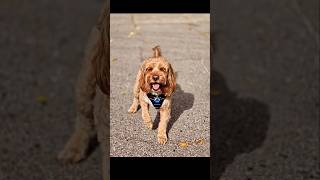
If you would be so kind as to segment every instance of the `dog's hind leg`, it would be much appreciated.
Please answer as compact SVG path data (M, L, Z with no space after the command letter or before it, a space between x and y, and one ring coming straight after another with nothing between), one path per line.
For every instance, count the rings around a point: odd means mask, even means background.
M93 101L95 96L96 88L96 82L91 61L88 55L91 53L87 51L84 63L81 67L82 68L79 76L77 85L76 90L76 101L77 111L76 124L75 129L71 137L66 144L63 150L59 153L58 158L61 162L66 163L75 163L85 158L86 158L89 145L91 140L95 138L97 133L95 127L93 111ZM89 43L88 42L89 47L85 49L90 51L95 40L93 35L97 34L97 30L93 29Z

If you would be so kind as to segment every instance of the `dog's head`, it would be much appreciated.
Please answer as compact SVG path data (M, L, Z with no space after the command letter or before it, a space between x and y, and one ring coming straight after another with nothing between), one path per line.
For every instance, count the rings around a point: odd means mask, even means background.
M161 47L157 46L153 48L154 54L155 55L151 58L145 60L140 69L141 73L139 81L140 87L144 92L149 93L151 92L162 93L166 96L171 96L171 94L175 91L176 85L176 76L170 63L163 57L162 58L160 48Z

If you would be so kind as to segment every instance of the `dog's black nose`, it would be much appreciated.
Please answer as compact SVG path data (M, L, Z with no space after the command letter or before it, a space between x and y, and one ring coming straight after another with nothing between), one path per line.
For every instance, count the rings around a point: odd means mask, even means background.
M159 79L159 76L153 76L153 80L155 80L155 81Z

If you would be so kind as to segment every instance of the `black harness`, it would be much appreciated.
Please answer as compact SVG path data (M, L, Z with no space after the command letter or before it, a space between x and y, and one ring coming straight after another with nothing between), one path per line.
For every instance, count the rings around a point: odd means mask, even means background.
M159 95L155 93L148 93L147 95L150 100L155 108L158 109L160 108L163 102L166 97L165 98L164 94L159 94Z

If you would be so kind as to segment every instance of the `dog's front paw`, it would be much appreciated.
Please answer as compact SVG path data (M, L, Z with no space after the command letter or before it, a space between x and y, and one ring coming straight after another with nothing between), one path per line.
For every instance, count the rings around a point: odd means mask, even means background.
M62 151L58 154L58 160L64 164L71 164L76 163L85 158L86 158L86 155L89 144L89 137L79 132L75 132L69 140Z
M128 111L128 113L133 113L137 112L138 106L139 105L133 104L132 104Z
M158 134L158 143L161 144L166 144L166 143L168 139L166 134Z
M64 164L72 164L76 163L85 158L85 154L81 151L81 149L74 148L70 147L67 147L61 151L58 156L58 160Z
M147 121L149 122L145 122L145 124L148 129L152 129L153 128L153 124L152 121Z

